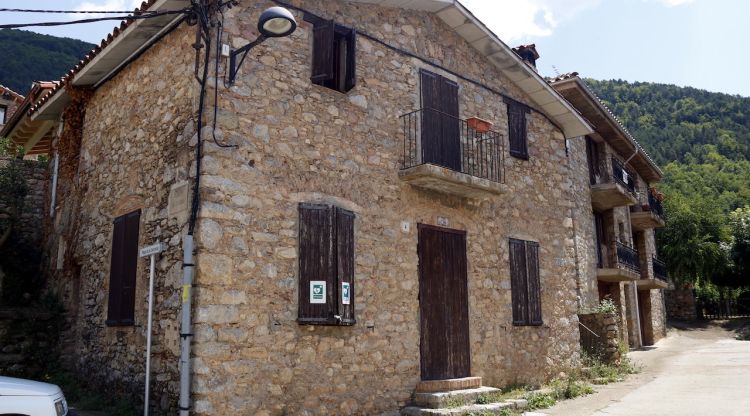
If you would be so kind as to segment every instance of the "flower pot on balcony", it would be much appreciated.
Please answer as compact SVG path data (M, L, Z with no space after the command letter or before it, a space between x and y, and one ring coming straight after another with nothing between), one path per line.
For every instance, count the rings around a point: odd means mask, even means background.
M468 126L479 133L485 133L489 131L492 127L492 123L486 120L476 117L472 117L467 119Z

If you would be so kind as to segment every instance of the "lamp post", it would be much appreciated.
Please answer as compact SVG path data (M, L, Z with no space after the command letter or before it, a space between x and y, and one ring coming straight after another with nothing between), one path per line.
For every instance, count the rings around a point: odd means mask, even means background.
M228 85L232 85L236 79L237 73L249 51L249 50L263 42L268 38L280 37L284 37L288 36L296 30L297 24L293 16L290 11L282 7L275 6L267 9L261 13L258 23L258 29L260 34L255 40L240 48L230 52ZM238 63L237 56L242 54Z

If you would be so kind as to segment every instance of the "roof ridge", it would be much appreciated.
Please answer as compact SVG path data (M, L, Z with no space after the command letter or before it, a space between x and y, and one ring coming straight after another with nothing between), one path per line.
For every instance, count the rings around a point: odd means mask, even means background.
M7 87L2 84L0 84L0 91L1 89L3 94L7 93L11 95L15 96L15 98L21 100L21 101L26 97L22 95Z

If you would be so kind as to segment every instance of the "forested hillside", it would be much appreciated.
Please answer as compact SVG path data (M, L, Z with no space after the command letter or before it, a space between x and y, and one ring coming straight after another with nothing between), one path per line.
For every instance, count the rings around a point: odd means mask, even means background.
M33 32L20 30L0 29L0 83L23 95L27 93L33 81L42 80L58 80L95 46L79 40L38 34Z
M750 98L710 92L693 88L659 84L585 80L597 94L618 116L664 171L665 177L660 187L666 193L667 227L658 233L661 253L667 260L673 277L694 281L708 280L733 286L750 285L750 207L750 150Z

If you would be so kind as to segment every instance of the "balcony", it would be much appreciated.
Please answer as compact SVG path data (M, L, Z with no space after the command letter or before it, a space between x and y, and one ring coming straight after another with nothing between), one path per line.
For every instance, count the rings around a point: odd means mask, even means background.
M603 211L620 206L625 206L637 204L635 178L626 171L617 159L612 158L612 170L610 178L606 178L591 186L591 196L593 208L598 211Z
M663 289L668 287L666 264L661 260L653 256L651 260L653 273L651 277L646 279L642 279L637 282L638 289Z
M631 221L632 227L636 230L642 230L650 228L660 228L665 226L665 218L663 206L659 200L657 200L649 191L648 196L648 204L641 206L631 206Z
M641 276L639 255L638 251L619 242L616 242L616 249L613 254L615 256L610 256L608 264L597 270L597 276L598 280L608 282L628 282L637 281Z
M503 145L500 134L434 109L421 109L400 116L403 129L403 153L401 169L398 173L400 180L413 186L467 198L484 198L501 193L504 172Z

